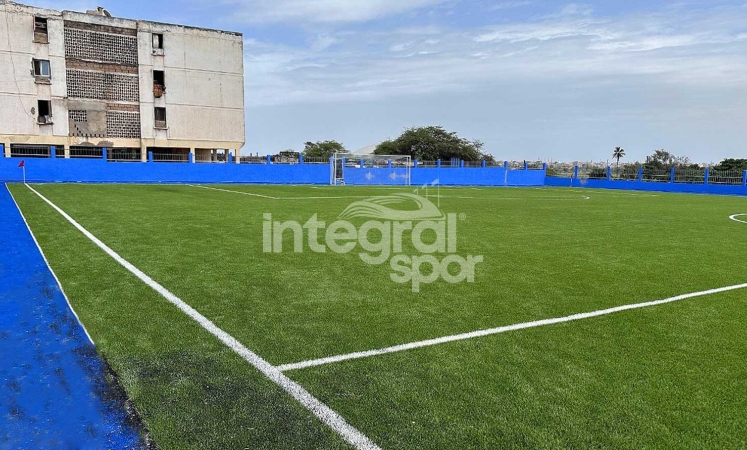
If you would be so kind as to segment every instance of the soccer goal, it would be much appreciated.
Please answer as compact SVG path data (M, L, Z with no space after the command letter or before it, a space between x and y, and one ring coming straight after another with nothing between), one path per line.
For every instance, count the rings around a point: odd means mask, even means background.
M378 185L407 186L411 185L412 157L400 155L359 155L343 153L333 155L331 167L330 180L331 185Z

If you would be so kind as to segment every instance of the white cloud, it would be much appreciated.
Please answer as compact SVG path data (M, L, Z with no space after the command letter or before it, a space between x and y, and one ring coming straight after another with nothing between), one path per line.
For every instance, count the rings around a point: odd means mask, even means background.
M447 0L309 0L228 0L229 4L237 6L237 10L233 16L235 20L251 23L274 23L281 22L304 23L330 23L363 22L388 16L400 14L443 3Z
M516 1L507 1L501 2L491 5L488 9L492 11L504 10L509 9L517 8L527 6L532 4L535 2L528 0L518 0Z
M338 38L328 35L318 35L314 40L311 45L311 49L315 51L322 51L338 43L342 42L342 40Z
M519 23L467 30L432 27L385 30L358 30L318 36L308 48L303 48L254 42L246 47L247 105L257 105L380 99L395 96L414 96L439 92L480 91L530 82L545 86L611 83L615 86L643 86L654 91L661 87L688 86L702 90L731 88L744 90L743 75L747 70L747 42L744 38L747 13L744 8L718 8L690 14L655 13L627 15L613 20L598 16L572 14Z

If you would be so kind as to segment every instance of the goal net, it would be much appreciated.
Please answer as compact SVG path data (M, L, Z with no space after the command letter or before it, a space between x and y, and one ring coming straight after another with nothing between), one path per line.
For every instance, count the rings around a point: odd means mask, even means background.
M412 157L402 155L366 155L344 154L339 153L334 155L331 166L330 183L334 185L348 184L353 185L380 185L407 186L411 185Z

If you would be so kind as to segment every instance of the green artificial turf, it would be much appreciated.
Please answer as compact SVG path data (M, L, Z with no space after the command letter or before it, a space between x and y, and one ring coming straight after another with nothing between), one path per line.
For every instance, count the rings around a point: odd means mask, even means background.
M314 214L329 224L357 198L413 190L357 187L209 186L250 195L186 186L84 185L37 185L38 190L114 250L272 364L283 364L650 300L747 282L747 226L727 219L732 214L747 213L747 198L568 189L440 188L442 211L465 215L458 223L458 255L483 255L474 283L448 284L440 280L413 293L409 285L391 282L389 265L368 266L354 253L293 253L289 238L282 254L262 252L263 214L272 213L274 220L306 222ZM744 448L747 444L747 346L747 291L735 291L642 310L295 371L287 372L383 448ZM160 448L334 448L346 445L291 398L115 262L24 186L12 185L13 192L77 312L105 358L112 364Z

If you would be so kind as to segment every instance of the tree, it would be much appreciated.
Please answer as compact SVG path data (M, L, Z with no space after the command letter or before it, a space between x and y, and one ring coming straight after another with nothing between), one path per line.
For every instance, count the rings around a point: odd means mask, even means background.
M342 143L332 140L320 141L315 143L309 142L305 142L305 147L302 154L307 157L313 157L328 158L332 156L336 153L346 153L347 151Z
M460 137L454 132L448 132L440 126L430 126L426 127L415 127L407 129L396 139L383 142L373 152L378 155L408 155L415 159L424 161L443 160L448 160L455 158L466 161L492 160L492 156L482 152L483 143L477 140L471 141Z
M624 157L625 155L625 150L621 147L617 146L613 152L613 158L617 160L617 166L618 170L619 168L620 159Z
M651 155L646 158L646 165L660 169L664 169L673 167L675 162L676 157L672 154L662 149L657 150Z
M743 171L747 170L747 159L737 159L729 158L722 161L716 166L714 168L715 170L724 171Z

